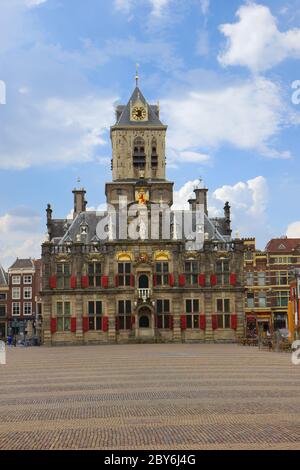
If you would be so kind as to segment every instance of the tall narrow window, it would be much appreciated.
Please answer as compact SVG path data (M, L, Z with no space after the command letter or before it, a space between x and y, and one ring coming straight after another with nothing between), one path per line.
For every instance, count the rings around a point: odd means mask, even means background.
M154 138L152 139L151 148L151 167L155 169L158 165L157 145L156 139Z
M88 304L88 310L89 326L89 330L96 330L98 331L102 329L102 301L89 301Z
M102 268L101 263L97 262L93 262L95 263L89 263L88 266L88 273L89 283L89 287L100 287L101 285L101 276Z
M228 285L229 283L229 261L227 260L218 260L216 263L217 285Z
M71 307L70 302L57 302L57 331L70 331L70 327Z
M140 169L144 169L145 167L146 158L145 153L145 144L143 139L139 137L134 140L133 157L133 166L136 168Z
M167 262L156 262L156 274L155 272L156 278L156 285L161 286L165 286L169 285L169 263Z
M65 263L60 263L56 265L57 281L57 288L62 289L66 288L70 288L70 265Z
M162 329L169 329L170 327L170 322L169 318L170 314L170 300L157 300L157 328Z
M185 264L185 279L186 285L188 285L192 286L197 285L198 281L198 261L186 261Z
M259 272L258 273L258 285L261 286L265 286L266 284L266 277L265 272L261 271Z
M131 329L131 301L129 300L119 300L118 303L118 311L119 329L122 330L127 330Z
M217 322L218 328L230 328L230 299L217 299Z
M186 309L186 328L191 329L195 328L199 328L199 300L197 299L186 299L185 303Z
M130 286L131 284L131 263L125 262L119 262L118 265L118 285L121 286Z

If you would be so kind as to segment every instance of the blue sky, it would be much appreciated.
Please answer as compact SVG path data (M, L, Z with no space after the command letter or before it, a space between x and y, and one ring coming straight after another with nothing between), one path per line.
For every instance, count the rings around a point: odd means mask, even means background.
M188 197L197 179L201 177L209 188L209 206L211 215L219 215L225 201L230 200L233 214L233 228L242 236L256 236L258 247L263 248L269 238L284 235L300 237L300 210L297 196L300 188L299 136L300 116L300 66L300 0L263 1L177 0L0 0L0 79L6 86L6 104L0 104L0 260L6 268L16 256L39 256L41 240L45 237L45 206L51 201L55 217L65 217L72 209L72 190L79 175L87 191L89 207L96 208L104 201L104 183L111 179L110 164L111 153L108 128L114 121L114 105L128 101L134 86L135 64L140 63L140 87L150 103L160 101L162 120L169 125L167 146L168 178L175 182L175 204L182 205Z

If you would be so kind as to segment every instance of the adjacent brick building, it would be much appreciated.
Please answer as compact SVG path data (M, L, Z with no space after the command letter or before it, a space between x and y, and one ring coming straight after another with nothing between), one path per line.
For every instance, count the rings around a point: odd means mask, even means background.
M18 258L8 269L8 284L9 288L8 303L8 319L9 333L15 334L26 333L31 336L35 329L37 316L41 311L41 304L39 295L41 288L41 279L40 275L41 269L41 260L21 259Z
M0 339L2 339L6 338L7 334L7 314L8 308L7 310L8 294L9 289L8 284L8 276L1 265L0 266Z
M172 341L234 341L243 335L244 323L244 306L243 241L231 238L230 209L228 202L224 208L224 218L210 218L207 209L207 189L200 186L195 188L194 196L190 201L190 213L193 218L193 226L202 241L178 236L178 218L174 211L170 211L173 201L173 183L166 179L165 139L167 127L160 121L159 106L148 104L137 86L127 105L117 107L115 125L111 127L112 154L112 181L106 184L105 190L107 202L114 210L117 217L113 219L109 212L102 213L86 211L85 189L74 189L74 220L52 218L52 206L47 206L47 224L49 240L42 245L43 284L42 289L43 317L43 340L45 344L83 344L115 342ZM133 209L143 214L144 220L139 224L138 239L131 239L125 234L119 216L126 210L126 223L135 222ZM158 220L148 231L145 220L149 222L152 208L158 205L160 209ZM163 218L169 213L170 231L168 237L163 235ZM202 206L203 222L198 223L194 216L197 206ZM107 240L100 239L98 228L106 224Z
M250 330L263 331L268 331L271 333L275 330L288 327L288 304L290 293L290 283L294 275L295 268L300 268L300 239L291 239L284 237L269 240L264 251L256 250L255 245L255 239L244 239L245 248L244 259L245 283L246 289L245 302L246 324L249 335Z

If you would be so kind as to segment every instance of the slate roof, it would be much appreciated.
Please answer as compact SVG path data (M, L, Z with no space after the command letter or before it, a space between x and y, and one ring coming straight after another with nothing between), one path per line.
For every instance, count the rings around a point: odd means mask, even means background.
M271 239L266 246L265 251L269 252L284 253L289 253L298 249L300 252L300 238L278 238L274 239Z
M30 258L28 259L21 259L17 258L15 262L10 266L9 270L20 269L34 269L34 263Z
M140 89L136 87L131 97L126 106L121 105L117 107L117 119L116 126L128 126L141 127L156 126L160 126L167 127L162 124L159 118L159 109L157 105L149 105L143 95ZM131 103L133 104L138 100L148 107L148 121L131 121L130 118Z
M8 278L7 273L6 273L0 263L0 287L3 287L8 285Z
M86 211L77 215L74 220L70 223L69 227L62 237L56 237L51 240L53 244L57 244L61 245L78 241L87 244L101 241L97 236L96 229L99 222L107 216L107 212ZM225 222L225 218L211 219L205 215L204 226L204 232L208 234L208 239L212 240L216 239L226 241L230 241L230 236L226 235ZM87 229L87 234L81 234L81 228L86 225ZM118 215L117 217L117 230L118 228ZM173 220L173 216L171 214L171 220ZM195 225L192 230L196 230ZM102 242L105 243L106 239Z

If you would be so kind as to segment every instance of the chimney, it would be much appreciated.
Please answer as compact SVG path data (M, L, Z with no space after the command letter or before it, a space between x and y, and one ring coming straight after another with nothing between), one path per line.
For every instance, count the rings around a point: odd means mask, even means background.
M196 204L198 205L202 204L204 207L204 211L206 215L208 215L207 202L207 195L208 189L206 188L195 188L194 191L196 198Z
M196 199L190 199L188 200L189 206L189 210L194 211L196 211Z
M47 226L49 237L50 241L51 239L51 232L52 216L52 212L53 212L50 204L48 204L47 207L46 211L47 217Z
M228 235L230 236L232 232L231 227L230 212L231 206L230 208L229 202L226 202L224 208L225 225L226 227L226 235Z
M87 202L85 199L86 192L83 188L81 189L75 189L72 191L74 195L74 207L73 218L75 219L76 216L81 213L86 211L86 208Z

